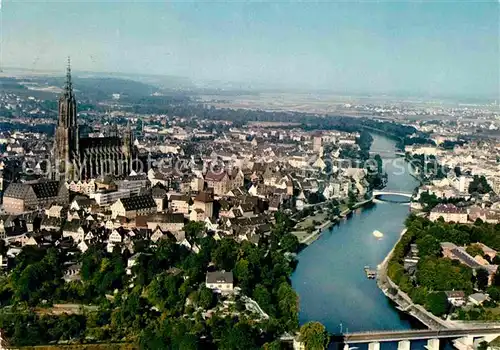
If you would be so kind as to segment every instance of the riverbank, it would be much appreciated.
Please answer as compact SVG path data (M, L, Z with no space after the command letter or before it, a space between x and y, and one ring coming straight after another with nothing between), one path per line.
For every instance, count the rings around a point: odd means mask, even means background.
M343 218L349 215L352 211L361 207L369 203L373 202L374 197L373 195L370 199L362 201L357 203L351 208L346 209L339 214L339 216L335 217L334 220L328 220L322 224L306 237L302 237L298 235L301 232L291 232L296 235L299 240L299 243L305 245L310 245L315 241L326 231L339 222L340 218ZM308 217L309 218L313 218L315 215Z
M387 298L388 298L396 304L397 309L413 317L430 329L441 329L452 328L452 325L426 310L422 305L414 304L411 298L398 287L387 275L388 264L396 247L408 229L404 228L397 241L382 262L378 265L377 280L377 285Z

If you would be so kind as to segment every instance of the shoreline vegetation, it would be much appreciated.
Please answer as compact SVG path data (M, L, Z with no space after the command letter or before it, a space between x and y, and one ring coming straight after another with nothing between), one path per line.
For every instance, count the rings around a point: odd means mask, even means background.
M306 237L300 238L297 231L293 232L297 237L299 239L299 243L304 246L303 249L311 244L320 238L324 232L328 230L340 222L340 219L348 217L353 211L373 202L374 196L370 197L372 198L358 202L351 207L344 210L337 216L332 220L327 220L308 235ZM315 218L316 214L315 213L304 218L304 220Z
M411 316L429 329L438 328L447 328L448 326L445 321L437 317L420 305L414 303L412 299L407 294L403 292L397 284L392 281L388 275L388 270L389 264L393 257L395 251L407 232L406 226L401 232L399 237L392 248L381 263L377 267L377 285L379 288L389 300L393 302L397 310Z

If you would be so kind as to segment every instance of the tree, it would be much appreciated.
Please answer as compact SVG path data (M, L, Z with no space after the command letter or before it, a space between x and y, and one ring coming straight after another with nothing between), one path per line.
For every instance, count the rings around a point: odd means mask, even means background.
M271 295L267 289L262 285L258 283L254 289L252 297L266 313L274 314L274 307L272 303L271 296Z
M239 322L233 327L229 326L225 331L222 336L221 340L219 344L219 349L224 350L248 350L259 349L255 341L257 336L254 331L247 323Z
M438 240L431 235L429 234L428 234L423 237L417 240L416 242L419 252L419 256L421 257L425 257L438 256L441 250L441 247Z
M282 282L279 286L277 294L278 300L278 309L280 313L280 318L282 322L288 330L293 330L297 328L298 324L298 297L296 293L290 285L286 282Z
M205 226L203 222L189 221L184 227L184 229L185 235L188 240L192 242L197 240L202 232L205 230Z
M306 349L315 350L321 350L326 348L328 344L328 336L325 327L321 323L317 322L309 322L300 327L300 335L299 340L304 343Z
M483 251L479 245L475 244L471 244L466 248L466 252L473 257L478 256L476 255L483 256Z
M481 341L478 345L477 350L487 350L489 346L488 342L484 341Z
M485 291L488 286L489 278L489 274L487 270L483 269L478 269L476 272L476 278L477 288L480 290Z
M207 310L213 307L215 303L216 300L212 290L204 286L199 290L198 305L201 307L205 310Z
M447 313L448 311L448 303L446 295L444 292L439 292L435 293L432 293L427 296L426 308L432 313L437 316L441 316Z
M182 277L170 275L164 271L154 279L147 288L147 297L151 304L158 306L162 309L166 309L169 310L174 309L179 306L184 301L184 297L180 291L180 288L183 282Z
M487 292L491 299L497 302L499 302L500 300L500 288L496 286L490 286L487 290Z
M297 237L294 235L290 233L288 233L283 236L280 242L280 245L283 250L288 252L292 252L294 253L298 251L300 244Z
M231 271L234 267L236 262L237 254L237 243L233 239L227 238L223 238L219 243L219 244L212 254L212 257L217 267L222 270Z
M265 343L263 346L263 349L266 350L280 350L283 348L280 340L276 340L269 343Z
M469 186L468 190L470 194L476 193L481 194L485 194L491 192L492 190L491 186L488 183L485 177L483 176L474 175L473 180L469 185Z
M243 291L250 292L251 287L253 283L252 284L252 279L253 275L250 268L248 260L244 259L240 259L235 265L233 271L234 275Z

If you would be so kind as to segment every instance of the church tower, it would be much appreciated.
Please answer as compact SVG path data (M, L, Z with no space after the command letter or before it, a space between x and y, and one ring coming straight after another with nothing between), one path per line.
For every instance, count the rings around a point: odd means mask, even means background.
M77 121L77 117L76 100L73 91L71 79L71 72L70 61L68 57L68 63L64 90L59 99L58 106L58 121L55 134L54 155L56 166L60 175L66 174L65 178L69 177L67 173L70 169L74 169L75 164L79 162L79 133Z

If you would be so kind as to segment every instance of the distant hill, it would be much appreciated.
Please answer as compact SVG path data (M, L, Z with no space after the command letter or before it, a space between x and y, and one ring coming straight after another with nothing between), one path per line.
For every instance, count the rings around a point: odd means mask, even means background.
M154 93L161 93L169 91L156 85L145 83L130 79L107 77L87 77L73 76L74 88L78 95L79 99L104 100L110 99L113 94L119 94L123 97L130 97L137 98L149 96ZM60 93L60 88L64 86L65 82L65 77L61 76L48 76L36 75L38 76L10 77L0 77L0 86L3 92L12 92L24 96L33 96L44 99L51 99L55 95Z

